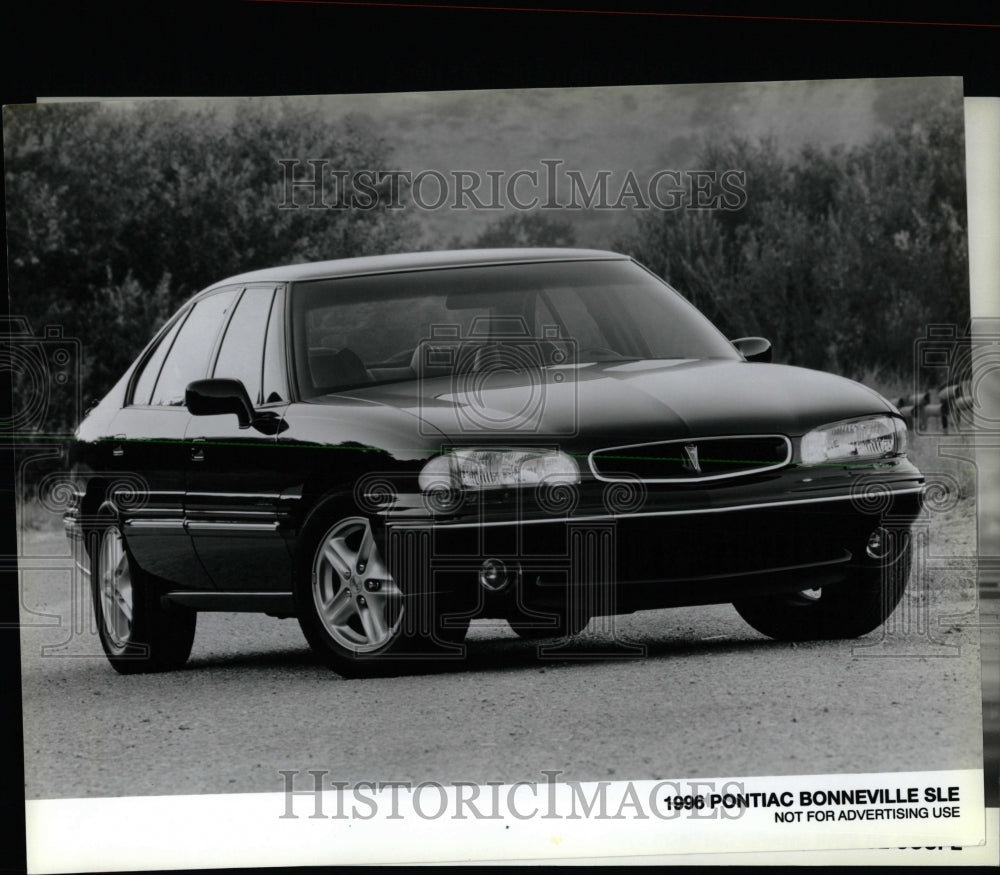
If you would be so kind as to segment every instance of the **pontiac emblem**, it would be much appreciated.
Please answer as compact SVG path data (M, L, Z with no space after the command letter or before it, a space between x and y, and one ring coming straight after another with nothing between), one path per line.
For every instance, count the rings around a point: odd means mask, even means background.
M682 463L682 467L686 470L698 474L702 473L698 458L698 447L694 444L684 445L684 449L687 456L687 461Z

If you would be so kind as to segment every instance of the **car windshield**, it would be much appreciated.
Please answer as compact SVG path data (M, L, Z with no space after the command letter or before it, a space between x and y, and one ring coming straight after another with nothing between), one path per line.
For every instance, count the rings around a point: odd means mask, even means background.
M740 359L731 344L697 309L667 285L633 262L622 260L593 260L459 267L300 282L292 286L292 338L300 397L307 398L370 384L450 376L460 370L482 368L499 361L506 367L580 367L589 363L637 360L722 358Z

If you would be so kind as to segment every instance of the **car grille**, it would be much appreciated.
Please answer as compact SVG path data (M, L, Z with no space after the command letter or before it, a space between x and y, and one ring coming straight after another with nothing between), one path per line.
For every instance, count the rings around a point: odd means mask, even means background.
M784 466L792 459L791 442L783 435L765 435L759 436L709 437L612 447L595 451L588 456L591 470L598 479L611 481L692 482L754 475Z
M800 508L719 515L695 520L653 518L640 518L626 521L619 526L618 571L622 580L690 580L811 564L834 560L864 541L872 526L867 518L836 513L827 508ZM637 542L656 545L655 549L630 551L621 549L624 544Z

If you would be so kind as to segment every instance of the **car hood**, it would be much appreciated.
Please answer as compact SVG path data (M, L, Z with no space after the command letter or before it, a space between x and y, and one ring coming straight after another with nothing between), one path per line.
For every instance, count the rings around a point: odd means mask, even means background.
M461 377L441 377L357 388L341 395L409 411L427 428L440 432L450 441L470 443L495 443L499 434L506 443L556 442L567 447L720 435L781 433L794 437L822 424L853 417L895 411L879 394L853 381L821 372L777 364L724 360L662 360L587 364L547 368L539 371L479 373Z

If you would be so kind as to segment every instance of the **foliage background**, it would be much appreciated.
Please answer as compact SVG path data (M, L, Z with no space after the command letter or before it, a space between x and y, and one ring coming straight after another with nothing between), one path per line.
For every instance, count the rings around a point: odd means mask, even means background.
M276 264L448 246L587 245L629 252L684 293L730 337L759 333L773 340L777 360L868 379L904 374L912 366L914 342L930 323L967 324L969 311L962 106L945 91L932 98L895 102L886 122L847 142L828 143L777 136L758 124L753 133L727 130L723 116L710 119L709 132L682 138L688 167L746 172L747 201L740 211L636 210L611 223L589 211L520 213L508 209L484 216L427 214L413 209L391 209L384 191L373 209L308 209L308 192L297 210L284 210L280 158L325 158L339 170L397 169L411 152L403 123L382 124L363 112L328 114L289 100L243 101L188 105L168 100L124 105L87 103L5 108L4 145L11 313L26 316L37 335L50 324L81 341L78 382L54 390L39 431L55 434L70 432L80 411L70 394L78 389L83 407L109 389L165 318L195 291L228 275ZM438 117L438 126L452 131L461 123L458 111Z

